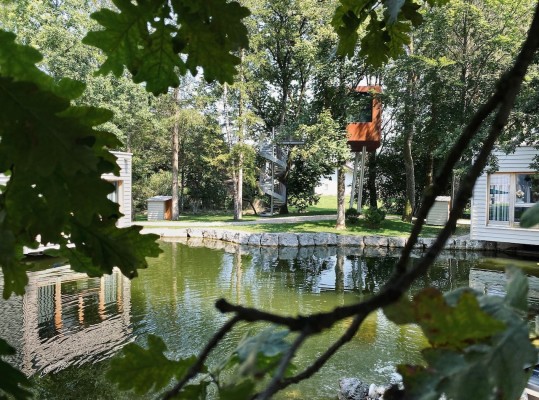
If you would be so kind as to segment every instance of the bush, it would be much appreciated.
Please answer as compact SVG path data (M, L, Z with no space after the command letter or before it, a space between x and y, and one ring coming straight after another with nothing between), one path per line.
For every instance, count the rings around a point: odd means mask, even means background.
M358 222L359 216L358 210L354 208L350 208L345 211L345 217L347 222L351 224L355 224Z
M376 228L380 227L381 222L385 219L386 215L386 211L380 208L368 207L363 208L363 213L367 226L372 228Z

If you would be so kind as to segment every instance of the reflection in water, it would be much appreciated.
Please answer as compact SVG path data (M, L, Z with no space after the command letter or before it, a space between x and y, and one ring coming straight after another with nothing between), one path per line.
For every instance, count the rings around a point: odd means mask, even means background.
M70 399L87 396L88 386L69 384L74 380L96 379L88 387L104 387L107 393L95 393L96 398L117 397L113 387L103 384L102 372L107 368L94 368L92 364L107 358L128 342L133 340L145 346L146 334L153 333L163 337L172 357L179 358L198 353L213 334L228 318L213 307L216 300L223 297L234 303L289 315L305 314L330 310L337 306L351 304L365 299L378 291L391 274L398 252L385 249L309 248L259 248L190 239L184 243L162 243L163 253L145 270L140 271L140 277L130 282L116 271L108 277L90 279L63 267L31 274L27 293L23 299L15 297L6 302L0 302L0 335L17 347L18 355L13 361L19 364L27 374L56 372L39 378L41 398L63 398L68 389ZM393 379L396 363L421 363L419 352L427 343L416 326L396 326L388 321L380 311L368 316L358 334L312 380L296 385L275 398L322 399L335 397L339 379L345 376L357 376L367 381L384 384ZM433 268L410 289L410 296L426 285L432 285L444 291L468 285L470 268L479 268L481 254L448 254L442 255ZM294 360L299 371L305 368L349 327L351 320L343 320L331 329L310 339ZM216 365L235 348L240 339L254 328L242 325L226 337L218 351L209 360L210 365ZM77 369L62 369L70 365L78 365Z
M84 274L71 271L67 265L42 271L29 273L29 280L24 297L13 297L0 306L3 317L5 309L10 316L18 312L23 318L1 318L0 323L0 337L6 338L17 350L17 363L25 374L30 375L37 373L44 374L60 370L70 365L77 365L89 362L96 362L108 357L129 341L131 336L130 317L130 281L117 270L110 275L99 278L89 278Z

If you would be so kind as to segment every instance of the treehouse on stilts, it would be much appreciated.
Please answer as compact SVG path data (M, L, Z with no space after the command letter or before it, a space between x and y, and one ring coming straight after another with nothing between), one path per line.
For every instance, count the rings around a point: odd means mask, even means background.
M382 93L381 86L359 86L350 93L351 98L347 110L347 128L346 126L348 144L355 156L350 202L350 209L354 205L357 176L359 166L359 186L357 196L357 206L358 212L361 212L365 165L367 152L374 152L381 144L381 116L382 110L380 98L377 94Z

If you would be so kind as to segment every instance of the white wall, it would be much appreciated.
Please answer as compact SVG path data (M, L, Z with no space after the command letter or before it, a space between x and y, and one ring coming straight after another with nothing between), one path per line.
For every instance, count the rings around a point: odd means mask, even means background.
M526 229L518 227L518 224L512 226L508 225L504 226L491 223L488 222L488 204L490 200L488 185L488 174L486 173L479 177L475 185L472 196L471 213L471 224L470 237L474 240L483 240L507 243L539 245L539 228ZM515 154L506 154L499 151L493 153L498 157L499 170L497 172L504 173L532 173L536 172L530 166L534 156L539 153L532 147L523 147L516 148Z
M120 206L120 212L125 215L119 219L117 225L120 227L131 226L132 204L132 153L111 151L117 158L117 163L120 168L120 176L116 176L111 174L104 174L102 178L112 182L117 180L118 184L118 202Z
M321 182L315 189L315 193L321 195L328 195L337 196L337 170L335 170L333 174L328 178L322 178ZM353 176L353 172L350 168L346 167L345 174L345 194L350 196L351 190L351 185Z

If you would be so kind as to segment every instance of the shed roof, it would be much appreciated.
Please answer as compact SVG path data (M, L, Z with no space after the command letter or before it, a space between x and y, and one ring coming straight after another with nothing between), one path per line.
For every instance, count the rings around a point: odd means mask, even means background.
M146 200L148 201L165 202L163 201L171 200L172 198L172 196L169 196L162 195L158 196L154 196Z
M435 199L435 201L451 201L451 197L449 196L437 196Z

